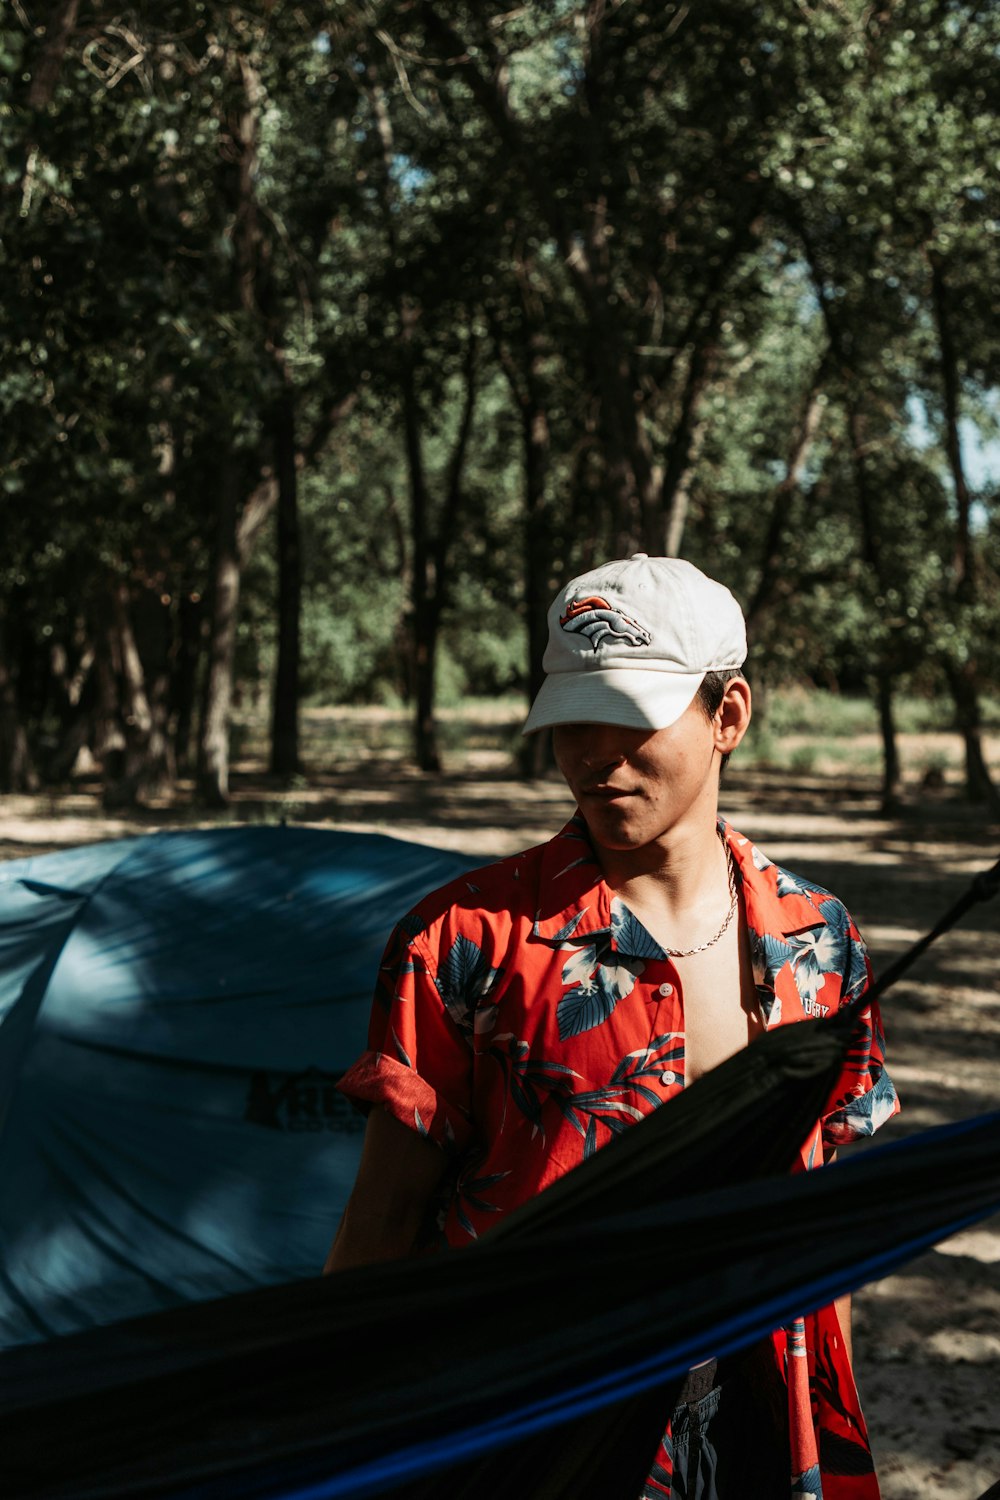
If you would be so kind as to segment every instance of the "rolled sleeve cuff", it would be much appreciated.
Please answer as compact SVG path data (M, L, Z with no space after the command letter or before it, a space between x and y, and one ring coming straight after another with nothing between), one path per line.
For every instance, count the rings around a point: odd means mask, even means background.
M872 1136L878 1128L899 1111L900 1106L895 1089L888 1075L883 1071L870 1090L845 1102L823 1120L823 1135L825 1146L835 1148L858 1139Z
M462 1152L468 1144L472 1133L471 1123L462 1111L436 1090L413 1069L378 1051L366 1051L337 1082L338 1090L365 1112L373 1105L380 1106L401 1123L451 1153Z

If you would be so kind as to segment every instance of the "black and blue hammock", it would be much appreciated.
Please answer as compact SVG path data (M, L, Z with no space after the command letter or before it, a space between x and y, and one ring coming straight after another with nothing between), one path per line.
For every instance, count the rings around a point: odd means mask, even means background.
M314 1500L367 1496L548 1500L579 1494L635 1500L683 1375L698 1360L746 1348L783 1322L883 1275L937 1241L1000 1207L1000 1112L921 1133L812 1173L787 1175L803 1139L828 1099L854 1032L855 1011L847 1008L828 1020L773 1031L716 1069L510 1217L472 1249L277 1286L172 1310L8 1352L0 1365L0 1444L4 1495L69 1500L164 1497ZM945 920L875 986L880 994L950 920ZM999 864L978 893L994 893Z

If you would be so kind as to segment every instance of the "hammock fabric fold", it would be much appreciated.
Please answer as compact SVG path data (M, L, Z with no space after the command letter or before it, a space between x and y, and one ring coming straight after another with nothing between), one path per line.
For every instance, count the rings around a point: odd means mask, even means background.
M745 1049L518 1211L476 1248L278 1287L148 1317L6 1355L0 1419L7 1493L28 1497L298 1497L522 1497L540 1500L573 1494L577 1477L603 1464L606 1500L634 1500L680 1378L699 1359L744 1348L781 1323L891 1270L921 1249L1000 1206L1000 1114L923 1133L813 1173L786 1175L809 1126L826 1103L854 1026L849 1011L827 1021L776 1030Z

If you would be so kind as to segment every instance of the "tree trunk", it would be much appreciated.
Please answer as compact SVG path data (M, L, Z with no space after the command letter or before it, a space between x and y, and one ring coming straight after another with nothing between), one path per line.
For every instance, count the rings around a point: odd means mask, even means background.
M945 423L945 447L955 496L957 523L952 569L958 598L971 600L975 592L974 568L970 532L970 495L964 471L959 426L960 378L957 353L953 339L947 301L947 288L943 263L939 254L930 253L932 303L936 327Z
M196 752L192 749L197 698L198 673L201 660L204 614L204 607L200 595L183 592L178 602L171 708L175 762L181 774L189 774L196 765Z
M91 738L91 748L95 757L107 769L108 757L123 753L125 741L122 733L118 683L119 674L118 665L119 654L117 636L113 622L102 609L95 641L95 659L94 670L96 686L96 697Z
M876 599L886 600L894 581L890 576L883 547L876 493L866 461L868 431L866 412L854 392L861 384L859 373L854 368L838 314L827 293L815 248L804 223L800 221L798 227L809 262L829 344L828 354L823 361L837 369L846 386L844 408L851 451L850 456L860 521L862 552L876 588ZM887 808L898 799L900 772L892 712L890 685L895 675L900 648L884 618L885 603L875 606L883 615L883 639L875 663L876 698L883 738L883 806ZM807 406L803 435L808 449L810 419L818 421L818 411ZM817 394L823 370L822 365L814 390Z
M524 531L524 578L526 617L528 640L528 703L533 702L545 678L543 659L548 637L548 611L551 601L551 525L544 503L545 470L547 466L548 428L543 411L530 409L525 414L525 443L526 509ZM550 732L541 730L525 740L519 762L522 773L534 779L542 777L553 764Z
M987 805L994 816L1000 816L1000 795L989 771L982 749L982 725L980 705L980 690L975 661L970 661L959 665L949 662L946 672L956 712L956 725L963 739L964 751L966 794L969 802Z
M463 473L476 402L476 340L470 335L466 358L466 391L459 427L449 460L445 492L435 528L430 521L430 495L423 458L420 415L412 367L408 361L404 378L404 420L409 471L413 538L413 561L411 599L411 618L413 634L413 686L415 706L415 753L419 769L439 774L441 766L434 709L439 628L445 604L452 546L460 523Z
M804 403L800 420L794 432L784 477L776 488L763 549L758 583L746 611L747 630L749 634L771 598L779 576L784 537L792 502L798 492L802 474L820 424L824 408L822 389L826 376L826 363L825 359L818 368Z
M81 619L78 627L76 643L80 653L73 673L65 647L54 645L50 653L51 677L56 697L60 726L58 742L46 757L44 775L47 783L59 783L68 779L81 752L89 746L92 732L91 709L96 695L95 646L86 636L85 625Z
M5 639L0 620L0 793L30 793L38 790L38 782L20 709L15 671L7 664Z
M430 502L423 457L421 425L410 354L406 351L403 380L404 434L408 468L413 554L410 609L412 687L415 707L414 747L417 764L422 771L437 773L441 770L434 711L437 635L436 582L433 576L432 543L430 532ZM404 338L408 338L416 315L412 308L404 308Z
M436 611L425 598L421 607L413 612L414 640L414 719L415 753L418 766L423 772L440 773L442 768L438 743L435 713L435 698L438 632Z
M877 676L876 691L883 750L883 776L881 806L882 813L890 817L899 811L901 774L892 697L892 679L889 673L882 669Z
M402 354L400 380L404 425L404 445L407 463L412 545L409 611L410 642L409 665L415 716L413 725L415 757L420 770L439 774L441 767L434 713L437 646L442 580L435 572L435 556L439 552L431 526L431 500L424 463L421 413L416 378L417 358L415 347L421 308L404 292L399 299ZM382 160L380 186L387 242L394 256L399 253L394 218L398 205L398 194L393 175L394 147L393 128L385 97L375 68L368 68L368 80ZM449 539L441 537L444 549Z
M958 358L950 320L945 269L941 255L932 252L927 255L931 270L932 299L937 335L945 421L945 445L954 491L957 516L952 571L959 637L967 636L970 626L961 616L977 602L978 582L970 527L970 495L965 475L959 425L959 407L961 383ZM994 813L1000 812L1000 794L992 778L982 750L980 695L975 659L949 661L946 671L956 710L956 723L964 743L966 797L972 803L987 803Z
M197 786L200 799L208 806L225 806L229 799L229 720L231 707L240 585L240 571L237 540L238 480L235 460L228 455L223 464L217 504L216 538L210 595L208 661L200 729Z
M229 803L229 734L241 574L241 539L245 545L250 501L259 495L261 515L267 515L274 492L265 479L254 489L241 516L239 458L234 451L222 455L216 510L216 529L210 589L207 665L198 747L197 795L205 805L216 807ZM266 301L267 246L261 229L261 217L255 194L262 89L250 56L234 53L227 60L228 83L234 86L222 115L220 142L220 187L233 217L229 233L233 249L232 299L235 308L257 320Z
M550 430L541 388L541 363L543 354L537 334L532 336L524 353L524 371L518 371L508 350L502 362L521 416L524 487L523 571L527 636L527 679L529 703L534 700L544 679L543 659L548 633L547 619L552 589L552 523L545 501L549 463ZM541 777L552 764L551 735L541 731L523 742L518 760L521 773L531 778Z
M706 425L698 416L703 394L710 378L716 355L716 341L721 314L718 305L712 309L708 327L692 353L679 414L667 453L658 505L644 517L644 545L652 555L662 549L665 556L677 558L680 553L690 500L690 478L704 439Z
M277 524L278 573L278 651L272 715L271 770L274 775L293 776L300 770L299 730L301 579L301 545L297 487L294 398L288 383L277 408L275 426L275 464L279 489Z
M864 415L853 403L849 403L847 413L856 486L861 516L864 551L876 581L880 598L886 598L890 587L881 543L873 490L865 463L866 432ZM891 685L897 671L898 645L890 637L885 640L875 665L876 696L883 746L882 810L889 815L898 810L901 780L901 774L892 708Z
M122 688L124 755L109 759L103 798L106 807L135 806L144 795L158 792L173 779L173 767L165 731L166 693L166 671L157 673L149 687L132 620L132 601L130 587L122 580L112 591L113 620ZM153 601L143 601L148 608Z
M666 524L662 543L664 556L674 558L680 557L684 532L690 507L690 482L705 436L706 424L699 421L692 435L687 464L682 474L675 484L666 509Z

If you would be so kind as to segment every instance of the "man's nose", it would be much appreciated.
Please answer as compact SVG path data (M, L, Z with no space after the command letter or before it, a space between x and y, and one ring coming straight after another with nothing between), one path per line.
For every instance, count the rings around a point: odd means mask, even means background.
M581 759L588 770L611 768L622 764L626 758L615 736L597 731L589 737L582 748Z

